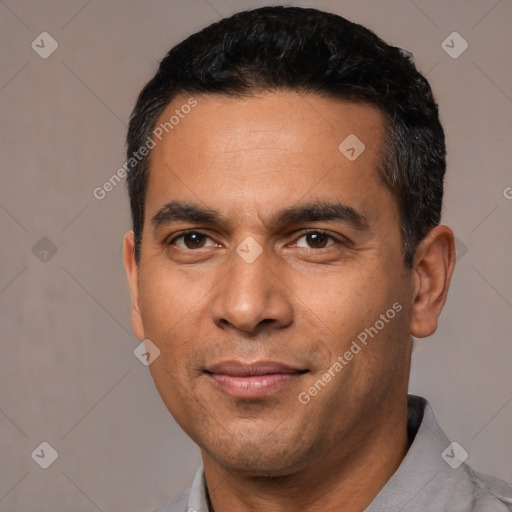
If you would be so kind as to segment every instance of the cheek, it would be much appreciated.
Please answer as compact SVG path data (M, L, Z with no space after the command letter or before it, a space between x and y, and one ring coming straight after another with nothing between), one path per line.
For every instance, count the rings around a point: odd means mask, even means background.
M177 325L192 310L197 300L196 294L191 287L184 286L172 273L165 269L161 270L155 268L148 272L141 273L139 304L144 324L145 332L149 338L151 334L161 336Z
M162 351L158 361L175 376L181 380L190 378L190 374L197 365L195 364L207 336L211 336L213 329L211 317L208 313L211 299L211 291L214 284L209 274L203 272L199 278L168 268L159 268L154 264L150 271L145 272L141 277L140 296L139 300L144 329L145 337L150 339Z
M381 278L377 269L373 272L348 270L341 267L313 284L306 281L298 287L300 296L304 298L304 303L312 308L324 322L337 331L346 329L366 327L365 323L372 322L394 302L390 299L393 294L389 287L389 283Z
M329 338L330 352L335 356L342 356L348 351L357 352L357 355L347 354L349 358L358 359L357 367L375 367L382 363L386 366L393 365L395 360L401 357L403 340L407 338L407 300L398 276L392 277L382 269L374 268L374 272L362 272L331 279L328 293L311 290L314 294L311 299L316 312L330 332Z
M191 328L192 323L191 316L197 315L198 299L189 289L176 282L175 277L167 272L159 272L153 271L141 276L140 297L139 296L141 314L144 326L145 337L151 340L160 350L160 355L149 367L151 374L161 398L173 415L176 415L179 424L185 414L181 404L190 403L191 392L189 378L189 369L191 365L191 348L198 332Z

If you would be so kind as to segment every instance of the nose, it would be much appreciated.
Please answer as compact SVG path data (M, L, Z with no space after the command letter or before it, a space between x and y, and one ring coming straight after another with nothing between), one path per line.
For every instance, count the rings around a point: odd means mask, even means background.
M291 324L293 319L293 309L290 300L290 291L284 283L284 275L280 275L274 260L274 268L270 267L273 259L264 251L253 261L245 259L238 253L234 251L230 258L230 269L216 288L211 304L212 319L217 326L224 329L230 328L256 335L258 331L282 328Z

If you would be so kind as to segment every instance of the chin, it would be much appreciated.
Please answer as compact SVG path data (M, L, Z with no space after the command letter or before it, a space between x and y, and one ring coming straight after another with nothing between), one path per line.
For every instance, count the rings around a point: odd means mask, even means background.
M304 439L277 439L277 435L272 435L269 443L269 437L240 440L234 442L235 436L226 442L217 440L214 446L204 447L203 450L219 465L230 471L235 471L253 477L280 477L290 475L303 468L311 455L311 450L304 451Z
M282 477L291 475L302 467L298 464L293 464L290 459L276 458L273 455L268 458L262 458L260 452L260 459L255 459L252 453L250 457L244 454L237 458L231 457L223 457L218 455L213 456L216 462L227 470L245 474L248 477Z

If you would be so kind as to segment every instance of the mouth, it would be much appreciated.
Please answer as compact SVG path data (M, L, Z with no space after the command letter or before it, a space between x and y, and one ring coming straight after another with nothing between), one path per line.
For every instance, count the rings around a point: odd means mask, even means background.
M215 387L233 398L246 399L252 399L263 398L287 387L294 385L309 370L297 368L278 362L266 361L251 363L245 363L237 361L226 361L209 366L204 372Z

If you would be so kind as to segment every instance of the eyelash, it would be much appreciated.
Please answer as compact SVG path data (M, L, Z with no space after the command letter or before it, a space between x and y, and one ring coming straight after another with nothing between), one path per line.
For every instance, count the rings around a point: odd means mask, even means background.
M343 241L342 239L339 239L326 231L319 229L310 229L302 231L300 235L297 240L307 235L312 233L324 235L335 242L340 245L348 245L347 241ZM181 233L177 236L166 242L166 245L170 246L174 245L174 242L179 239L182 238L188 234L194 233L211 239L208 235L200 231L196 230L188 230ZM327 249L332 246L320 248L308 248L315 250ZM194 249L182 249L187 250L194 251ZM198 249L202 249L202 247Z

